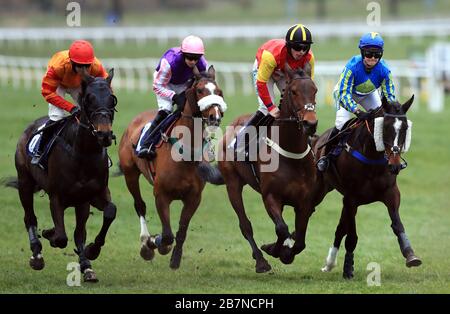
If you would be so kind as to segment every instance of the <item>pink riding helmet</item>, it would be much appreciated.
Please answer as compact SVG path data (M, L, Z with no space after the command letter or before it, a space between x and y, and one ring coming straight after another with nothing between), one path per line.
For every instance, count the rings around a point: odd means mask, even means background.
M200 38L196 36L191 35L183 39L181 46L181 51L185 53L199 54L203 55L205 51L204 48L203 42Z

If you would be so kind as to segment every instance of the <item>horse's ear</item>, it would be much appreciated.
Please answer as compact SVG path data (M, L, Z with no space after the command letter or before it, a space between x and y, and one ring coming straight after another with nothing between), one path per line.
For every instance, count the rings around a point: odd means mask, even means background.
M82 91L84 92L86 89L87 85L89 85L93 80L94 82L95 78L89 74L86 68L82 68L80 74L82 81Z
M114 76L114 68L112 68L108 71L108 75L106 79L107 83L111 86L111 82Z
M192 109L198 107L197 105L197 101L195 93L194 88L188 88L185 93L187 102L188 102L188 106L190 106L192 114L195 114L198 109L196 110Z
M208 76L213 80L215 80L215 70L212 64L208 69Z
M200 71L198 70L197 66L194 66L193 71L194 77L195 75L196 80L199 80L201 77Z
M285 66L285 72L287 76L289 82L292 79L295 73L294 69L293 71L292 69L286 61Z
M414 100L414 93L411 98L404 104L402 105L402 109L405 114L406 114L412 104Z

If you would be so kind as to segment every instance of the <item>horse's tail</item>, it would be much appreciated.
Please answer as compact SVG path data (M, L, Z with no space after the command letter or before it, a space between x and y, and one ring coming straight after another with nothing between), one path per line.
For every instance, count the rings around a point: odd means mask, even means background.
M198 166L198 173L202 179L212 184L217 185L221 185L225 184L225 182L222 175L217 166L218 165L214 166L211 165L207 162L201 162Z
M111 176L114 177L118 177L124 175L123 169L122 168L119 162L118 165L117 170L112 173Z
M18 189L18 178L16 177L5 177L0 179L0 184L6 187L10 187L13 188Z

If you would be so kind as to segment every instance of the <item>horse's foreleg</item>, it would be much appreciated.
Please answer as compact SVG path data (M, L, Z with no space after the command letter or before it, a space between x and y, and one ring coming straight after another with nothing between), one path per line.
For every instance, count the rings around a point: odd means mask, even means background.
M83 274L85 282L97 282L96 274L92 269L91 264L89 260L85 255L86 229L86 222L89 216L90 207L88 203L75 207L76 221L76 227L74 231L74 239L76 247L76 252L79 257L80 270Z
M262 273L271 270L271 266L264 257L261 251L258 247L254 239L252 225L246 214L243 202L242 196L243 184L239 182L239 178L234 180L227 180L227 190L229 198L233 208L237 215L239 220L239 226L242 234L249 243L252 249L252 255L256 262L255 268L257 273Z
M326 265L321 269L323 273L324 272L330 272L337 264L337 255L343 238L347 233L347 229L348 221L346 209L345 204L344 205L341 212L340 220L336 228L334 241L333 246L329 250L326 260Z
M344 197L344 207L346 208L347 226L347 235L345 241L346 254L345 256L343 268L343 277L346 279L352 279L354 275L353 276L354 266L354 257L353 253L356 247L358 239L356 228L356 221L357 205L353 201L346 197Z
M44 230L43 233L44 236L49 239L50 244L52 247L65 248L67 245L68 240L67 235L65 230L64 217L64 211L65 209L57 196L51 196L50 199L50 206L52 218L54 224L54 228L49 230Z
M147 223L145 218L146 214L146 205L142 197L139 184L140 171L135 166L123 170L125 177L127 187L133 198L135 210L139 218L140 224L140 238L141 246L140 253L141 257L145 260L152 260L154 257L154 245L151 239L150 234L147 227Z
M305 240L308 222L310 217L314 210L309 206L304 206L302 210L299 206L295 208L295 242L291 250L285 252L290 254L285 254L281 256L281 261L286 264L289 264L293 262L295 255L299 254L305 249L306 245Z
M269 195L263 196L264 204L269 215L272 219L275 225L275 229L277 236L277 242L270 244L266 244L261 247L266 253L276 258L280 257L280 252L284 247L289 251L295 241L291 237L288 227L282 217L282 205L280 201L274 198L273 194L267 194Z
M201 190L197 193L192 193L198 195L193 195L186 199L182 201L184 205L181 212L179 224L179 228L176 234L176 243L171 257L170 264L171 269L178 269L180 265L181 261L183 245L185 240L190 221L192 217L197 209L200 203L201 199Z
M110 190L106 187L103 195L98 197L91 201L91 205L102 211L103 211L103 223L100 231L96 237L94 243L90 243L85 249L85 253L86 257L90 260L95 260L99 256L101 249L105 242L106 235L111 224L114 220L116 216L117 209L115 204L111 202Z
M45 265L43 257L41 252L42 250L42 245L38 237L37 226L37 219L34 212L33 199L33 181L28 175L24 175L19 173L18 180L18 188L20 200L22 205L24 209L24 220L25 226L29 236L30 248L32 252L32 255L29 262L30 266L35 270L39 270L43 269Z
M154 245L158 247L158 252L163 255L168 254L172 248L172 245L174 241L174 236L172 232L170 221L170 204L173 200L165 195L159 194L155 198L157 211L161 221L162 227L162 231L161 235L156 236L154 240Z
M400 193L396 185L396 187L386 193L383 203L387 206L390 218L392 223L391 227L394 233L397 237L401 251L406 260L406 266L409 267L420 266L422 262L421 262L420 258L416 256L412 248L409 240L407 236L403 225L401 221L399 212L400 200Z

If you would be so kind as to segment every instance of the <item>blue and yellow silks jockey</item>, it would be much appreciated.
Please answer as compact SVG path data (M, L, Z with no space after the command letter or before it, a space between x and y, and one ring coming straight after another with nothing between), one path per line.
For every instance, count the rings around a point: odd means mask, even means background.
M334 90L334 96L337 110L336 115L335 126L327 139L332 139L342 128L347 121L351 119L351 113L355 114L360 120L366 120L369 116L367 112L361 111L358 107L358 103L367 111L381 107L381 99L378 90L381 86L381 91L388 101L395 101L395 90L390 69L384 60L381 60L384 49L384 42L381 36L375 32L371 32L363 35L360 39L359 43L360 55L353 56L346 65ZM318 161L317 166L320 171L325 171L328 167L328 154L335 141L333 141L328 144L324 156Z

